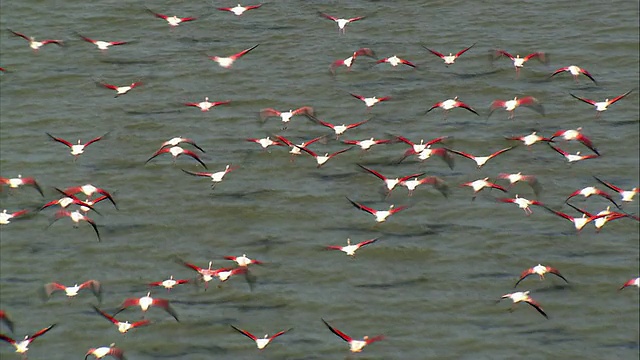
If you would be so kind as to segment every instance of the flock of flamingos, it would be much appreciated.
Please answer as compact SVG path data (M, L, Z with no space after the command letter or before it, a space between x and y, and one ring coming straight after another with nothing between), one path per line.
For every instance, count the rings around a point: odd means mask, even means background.
M294 116L304 116L316 124L331 130L331 134L319 136L298 144L282 135L245 139L256 144L261 148L278 147L288 148L292 161L296 157L312 156L318 168L326 165L329 161L353 148L360 148L363 153L380 144L407 144L400 162L408 158L423 162L436 156L452 169L456 157L469 159L480 169L493 159L515 149L516 145L503 148L483 157L448 147L448 136L415 143L406 136L397 135L386 139L366 138L360 140L340 139L350 130L365 125L369 120L346 124L332 123L318 118L313 107L302 106L292 110L261 109L257 115L264 121L280 121L284 133ZM532 213L531 206L538 206L572 223L577 232L592 222L599 232L607 222L618 219L640 220L637 216L625 210L624 204L634 202L640 188L626 188L594 175L594 185L567 194L566 204L578 213L573 215L556 210L539 201L517 195L497 198L501 202L514 204L528 216ZM46 202L38 209L4 210L0 214L0 225L7 225L51 207L58 209L52 221L68 218L77 227L81 222L90 225L101 242L99 228L90 215L102 201L107 201L117 208L116 200L106 188L86 184L56 189L58 196ZM579 129L560 129L547 137L534 133L507 138L515 144L519 142L528 147L541 143L570 163L601 157L593 141ZM189 175L210 179L212 189L237 167L230 164L220 171L210 172L199 154L205 152L192 138L176 137L161 143L157 151L148 158L147 163L168 153L175 160L185 155L197 161L205 170L196 172L180 169ZM435 103L425 113L441 109L444 115L459 108L478 116L491 116L495 111L502 110L512 119L521 106L543 115L545 111L541 102L532 96L493 100L488 113L484 114L456 97ZM150 290L145 296L124 299L117 312L111 314L93 305L94 312L116 326L120 334L152 323L147 319L131 322L119 319L119 313L130 307L139 307L143 313L154 307L161 308L178 321L179 317L167 299L152 297ZM383 175L382 171L358 164L362 172L380 178L387 195L398 187L406 187L410 196L421 184L431 185L446 197L451 192L447 182L436 176L426 176L424 172L403 175L389 174ZM234 276L243 275L251 286L255 281L248 268L264 263L243 255L225 257L235 263L234 267L213 268L212 261L204 268L182 260L183 265L197 273L197 282L203 282L205 290L213 279L223 282ZM460 184L473 190L473 199L484 189L493 189L508 195L517 182L527 184L536 198L542 188L535 175L517 173L499 173L494 180L487 177ZM343 71L345 75L364 58L372 58L380 66L417 68L415 62L394 55L378 59L370 47L350 51L350 56L327 64L332 77ZM84 290L90 290L100 301L102 294L100 281L89 280L72 286L56 283L45 284L43 291L48 298L58 291L72 298ZM495 48L491 52L494 60L505 59L511 61L517 79L530 59L547 63L545 52L536 52L523 56ZM586 69L570 64L549 73L550 80L579 82L581 77L597 86L596 77ZM63 138L47 132L51 141L66 146L75 161L105 137L100 136L85 142ZM376 223L381 223L409 207L391 205L387 208L374 208L347 197L353 207L371 215ZM23 338L0 334L0 338L15 347L15 351L25 357L31 343L54 328L53 324ZM351 352L361 352L365 346L383 339L382 335L360 338L353 338L322 319L328 329L347 343ZM573 197L599 196L612 204L599 213L590 213L569 202ZM633 89L608 99L594 100L570 94L573 98L592 106L597 118L614 104L630 95ZM17 175L17 177L0 177L0 182L17 193L19 188L32 187L44 197L43 189L33 177ZM501 296L514 304L525 303L547 318L547 313L528 291L515 291ZM534 274L542 280L548 273L568 282L557 268L539 264L523 271L514 287ZM66 46L63 40L37 40L31 35L8 29L17 38L25 39L33 52L46 51L45 45ZM474 44L456 52L441 52L425 47L428 52L441 59L444 66L455 66L457 61L464 61L464 54L474 48ZM230 56L209 56L210 60L227 69L257 48L257 44ZM124 350L112 344L89 349L85 356L124 358ZM246 330L230 325L238 332L254 341L258 349L262 349L289 330L282 330L270 336L259 337ZM375 243L378 237L356 243L348 239L346 245L331 245L327 247L353 257L360 248ZM99 82L99 86L113 91L116 97L135 92L145 83L138 82L122 85ZM96 46L101 52L112 51L111 47L127 45L125 41L97 40L77 33L80 39ZM147 9L150 15L165 21L173 28L198 19L194 17L169 16ZM366 17L342 18L319 12L319 17L334 21L341 36L346 32L347 26ZM220 8L237 16L252 16L247 11L264 11L261 4ZM363 102L367 109L389 100L390 96L376 97L351 93L353 97ZM333 139L346 145L336 152L325 153L312 149L317 142L325 144ZM175 279L171 277L147 285L169 289L195 280L189 279ZM231 101L210 102L207 96L203 101L183 103L205 112ZM580 142L589 153L570 153L559 146L569 141ZM6 329L13 333L13 320L7 312L0 310L0 317ZM622 284L620 290L630 286L640 287L640 278L633 278ZM558 75L567 72L573 79L561 79ZM8 77L13 69L0 68Z

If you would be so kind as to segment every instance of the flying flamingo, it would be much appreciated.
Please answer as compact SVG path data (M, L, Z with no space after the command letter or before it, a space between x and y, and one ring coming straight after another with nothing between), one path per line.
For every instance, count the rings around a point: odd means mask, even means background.
M508 112L509 112L509 119L513 119L515 115L514 112L517 107L522 106L529 108L541 114L541 115L545 115L544 109L537 99L531 96L526 96L519 99L515 97L511 100L502 100L498 99L492 102L490 109L489 118L496 109L502 108Z
M64 209L60 209L55 215L55 217L49 225L50 226L56 221L60 219L65 217L69 217L73 222L75 227L77 228L80 221L85 221L91 225L95 232L99 241L101 241L100 235L96 223L92 219L87 216L83 214L78 210L71 212Z
M124 360L124 352L122 349L115 347L115 343L111 343L107 348L106 346L95 348L90 348L85 356L85 360L92 355L97 359L102 359L107 356L110 356L118 360Z
M162 281L153 282L148 284L148 286L152 287L161 286L165 288L169 291L173 288L178 285L184 284L189 282L189 280L187 279L174 279L173 275L171 275L170 278Z
M577 154L571 154L557 147L555 147L549 143L549 146L553 149L560 154L564 156L569 163L580 161L582 160L598 158L600 156L596 154L582 155L579 151L575 153Z
M499 49L494 51L499 58L503 56L507 57L512 61L516 71L516 78L519 78L520 69L523 68L525 63L531 59L535 58L546 64L547 63L545 53L543 52L535 52L528 55L524 57L520 57L520 55L514 56L507 52Z
M639 217L625 213L615 212L610 211L610 205L606 209L594 215L582 209L572 206L576 210L583 214L587 217L592 217L596 219L593 221L597 232L599 233L601 229L607 222L626 217L634 218L636 221L640 221Z
M538 196L542 189L542 187L537 179L534 175L524 175L520 172L516 173L502 173L498 174L498 179L504 179L509 180L509 186L511 187L519 182L524 182L528 184L533 190L535 195Z
M625 190L614 185L610 183L604 181L594 176L595 179L602 184L607 187L614 191L618 192L621 196L622 197L621 201L626 202L631 202L635 196L636 194L640 193L640 188L636 187L635 187L630 190Z
M171 139L166 141L161 144L160 149L162 149L171 146L171 147L179 145L181 143L187 143L193 146L202 152L205 153L205 152L201 147L197 145L193 139L180 137L175 137Z
M228 280L231 276L241 274L245 274L249 273L247 267L238 267L236 268L225 268L217 269L215 273L215 276L221 281L219 282L224 282ZM252 285L248 277L247 280L248 281L250 286Z
M59 46L64 46L64 42L61 40L48 40L36 41L34 37L30 37L18 32L16 32L10 29L7 29L14 35L20 37L28 41L29 43L30 48L35 52L36 52L43 46L49 44L55 44Z
M152 306L159 307L163 309L178 321L179 321L177 315L170 305L169 301L165 299L157 298L153 298L150 296L150 292L148 292L147 295L139 298L126 298L121 305L119 310L113 316L117 315L119 313L129 307L136 306L140 306L141 310L145 312Z
M26 209L22 210L11 213L8 213L6 209L4 209L0 214L0 225L8 225L11 221L12 219L17 218L30 212L28 211L30 210Z
M545 206L544 207L551 212L563 218L572 222L576 230L579 231L586 225L590 222L596 219L606 216L607 215L596 215L594 216L585 212L584 210L579 209L572 205L567 203L569 206L582 213L582 217L573 217L563 212L557 211Z
M600 117L600 114L608 109L609 106L620 100L630 94L633 90L633 89L629 91L610 100L608 98L603 101L598 102L598 101L576 96L576 95L570 93L571 96L577 99L586 103L594 106L596 111L596 118Z
M525 198L520 197L517 193L514 198L501 198L497 200L505 203L512 203L518 205L518 207L524 211L527 216L533 213L530 207L531 205L546 207L545 205L540 202L536 200L529 200Z
M271 139L270 137L265 137L267 138L247 138L246 141L253 142L254 142L258 144L264 149L265 149L270 146L285 146L285 144L279 141Z
M325 153L324 155L320 155L311 150L306 147L301 147L297 145L294 145L297 147L315 158L317 163L317 168L321 167L325 164L332 158L351 149L351 147L346 148L330 154L331 153Z
M395 55L393 55L393 56L378 60L376 64L384 63L388 63L392 66L395 67L402 64L405 65L409 66L413 68L417 68L417 66L413 63L407 60L400 58Z
M592 141L583 134L582 133L582 127L576 129L560 130L553 134L550 139L554 140L553 139L557 137L562 137L564 140L569 141L575 140L580 142L587 147L596 154L600 155L598 151L593 144Z
M503 295L497 302L499 302L503 299L511 299L513 302L513 304L509 311L513 311L516 303L525 302L530 305L546 318L548 318L547 314L543 310L539 303L532 299L529 295L529 290L524 292L516 292Z
M521 141L526 146L530 146L538 142L553 142L553 139L544 137L539 135L535 131L531 133L532 134L522 136L518 136L506 137L507 140L514 140Z
M353 22L364 19L366 17L362 16L350 18L344 19L346 18L339 18L329 15L325 13L319 12L319 15L325 18L329 19L337 23L339 33L345 34L346 30L346 25L352 22Z
M65 145L70 148L70 152L74 157L74 161L82 154L84 153L85 148L93 143L101 140L105 136L100 136L92 139L85 143L86 144L81 144L81 140L79 138L76 145L66 140L58 137L54 137L52 134L46 133L53 141L59 142Z
M369 213L375 217L375 222L380 223L385 222L388 217L394 214L407 208L407 206L403 206L395 207L394 205L390 205L388 210L376 210L356 202L352 200L347 197L347 200L355 207L361 210Z
M208 283L216 277L222 282L226 281L230 276L241 273L246 273L246 267L232 269L226 268L212 269L212 261L209 262L208 268L202 268L190 263L182 261L181 262L183 265L190 268L195 271L200 275L200 279L205 282L205 290L209 289L208 288Z
M631 279L624 283L619 289L620 290L622 290L627 287L634 286L639 287L640 289L640 277L632 279Z
M260 117L263 121L271 117L279 117L283 124L283 130L286 130L288 124L293 116L300 115L314 115L314 109L309 106L305 106L292 110L283 112L276 110L272 108L265 108L260 111Z
M234 7L221 7L217 8L218 10L223 11L227 11L239 16L246 12L247 11L259 8L263 5L261 2L260 4L254 5L249 5L243 6L239 4L238 4Z
M514 146L506 148L497 151L488 156L481 157L472 155L461 151L450 149L446 149L451 152L462 156L472 160L477 163L477 168L479 169L485 165L487 161L497 156L514 148Z
M363 241L352 245L351 242L350 238L347 238L347 245L345 246L333 245L327 246L327 249L343 251L346 255L354 257L356 251L362 247L375 242L379 239L377 238Z
M114 97L116 98L127 93L132 89L134 88L142 85L142 82L134 82L129 85L123 86L119 86L102 82L97 82L96 84L103 87L116 91L116 95Z
M464 103L458 100L457 96L452 99L449 99L444 101L435 103L434 105L425 112L425 114L429 113L432 110L439 107L443 109L445 118L450 110L457 107L463 108L477 115L479 115L476 110Z
M124 334L130 330L138 327L150 324L151 320L143 320L131 323L127 322L129 321L122 322L118 320L114 317L101 310L95 306L91 305L97 313L115 325L120 333Z
M30 186L34 187L42 196L44 196L43 192L41 188L33 177L24 177L24 179L20 173L17 178L8 178L0 177L0 183L7 185L11 188L18 188L23 185Z
M42 329L38 331L32 335L26 335L23 340L19 341L15 340L14 339L3 334L0 334L0 339L9 343L15 347L15 352L23 355L23 359L26 359L26 354L29 349L29 345L37 338L42 335L46 333L57 325L53 324L48 327Z
M472 201L476 198L478 193L485 188L494 188L500 190L504 192L509 192L505 188L499 185L489 181L488 177L469 182L465 182L459 186L467 186L472 188L474 192L473 194Z
M186 173L194 176L207 177L211 178L212 182L211 186L212 190L215 188L216 184L221 182L226 174L232 171L237 169L239 167L233 167L230 165L226 165L225 169L221 171L213 173L207 172L192 172L182 169L182 171Z
M147 163L156 157L165 153L170 153L173 157L174 164L177 157L181 155L185 155L189 156L193 158L197 161L206 169L208 169L206 165L200 158L197 154L192 151L183 148L179 146L175 146L168 148L163 148L155 152L145 163Z
M340 135L344 134L348 130L359 126L367 123L370 119L365 120L360 122L349 124L335 125L331 123L323 121L311 115L306 116L313 121L323 126L330 128L334 131L336 135L336 139L338 139Z
M331 64L329 69L331 74L335 75L335 69L341 66L345 66L349 72L355 61L358 56L367 56L373 58L375 57L375 53L369 48L361 48L353 52L352 56L345 59L340 59L335 61Z
M429 141L425 143L423 139L420 140L420 143L415 143L411 141L405 137L401 136L396 136L397 140L405 143L412 147L409 149L410 153L405 153L405 156L417 154L428 148L430 146L436 143L442 142L448 138L448 136L438 137Z
M69 187L63 190L56 189L62 194L69 197L74 197L69 195L74 195L80 193L82 193L88 197L92 196L92 195L97 193L107 197L117 209L117 206L113 198L109 192L102 188L99 188L90 184L86 184L81 186ZM79 204L82 206L86 206L88 204Z
M586 76L590 79L597 85L597 82L591 74L586 70L575 65L571 65L569 66L560 68L554 71L549 77L552 77L560 73L565 72L570 72L573 77L576 83L579 83L578 77L581 73L582 74Z
M45 293L48 298L56 291L63 291L67 297L73 297L77 296L80 290L87 288L91 290L94 295L99 301L101 298L101 285L99 281L95 280L89 280L79 284L81 285L76 284L72 286L66 286L62 284L54 282L44 285L44 289Z
M381 102L390 100L391 98L390 96L380 97L381 98L375 97L367 97L360 95L352 93L350 93L350 95L364 102L365 106L369 109L378 103Z
M80 34L76 33L81 39L87 42L94 44L97 48L103 52L107 50L111 46L115 46L127 44L130 42L120 41L107 41L97 40L84 36Z
M250 265L254 264L258 265L263 264L263 262L258 260L248 258L245 253L240 256L224 256L224 259L230 260L236 262L238 266L243 267L247 267Z
M192 17L186 17L170 16L158 13L155 12L147 8L147 11L154 15L156 17L164 20L168 23L171 28L173 28L179 25L184 22L187 22L196 20L198 18Z
M474 46L475 46L475 43L470 46L458 52L454 55L453 53L449 53L449 55L445 55L439 52L433 50L424 46L422 47L424 48L436 56L440 57L444 62L444 63L447 67L454 64L456 59L459 57Z
M561 278L568 283L568 280L555 268L548 266L544 266L540 264L525 270L522 272L519 279L514 286L514 288L523 280L529 276L535 274L539 276L540 280L544 280L544 275L547 273L553 274Z
M366 167L360 164L358 164L359 167L368 172L372 174L382 180L385 184L386 190L388 194L400 183L410 179L419 177L425 174L425 172L418 173L405 176L398 178L387 178L377 171Z
M208 56L211 60L217 63L222 67L227 69L231 68L234 62L252 50L259 46L259 44L257 44L249 48L228 57L212 56Z
M278 140L285 144L291 148L289 152L292 155L291 158L292 163L295 160L294 156L303 154L301 148L305 148L310 145L320 140L324 140L326 136L321 136L299 144L295 144L291 141L283 136L277 135Z
M232 325L229 325L234 329L240 333L253 340L256 344L258 349L262 350L268 346L271 342L275 338L284 334L287 332L292 330L291 328L286 330L281 331L269 337L268 334L265 334L264 338L258 338L251 333L245 330L236 327Z
M449 188L445 181L440 178L436 176L427 176L421 179L416 178L410 179L400 182L400 186L405 186L408 190L408 196L412 196L414 190L420 185L426 184L433 185L445 198L449 196Z
M231 101L226 101L210 102L208 97L205 97L204 101L200 102L187 102L183 104L186 106L195 107L199 108L202 112L206 112L210 110L212 108L221 105L225 105L231 103Z
M343 140L342 142L346 144L359 146L363 151L365 151L369 150L372 146L380 144L386 144L391 142L391 140L387 139L382 139L368 138L370 139L356 140Z
M581 195L587 198L593 195L597 195L602 197L612 202L615 206L619 208L619 206L608 193L605 192L592 186L579 189L570 194L565 201L566 202L572 198Z
M357 353L362 351L365 346L377 341L383 340L385 336L381 335L370 337L366 336L361 340L357 340L352 338L341 331L335 328L330 325L322 318L323 323L328 327L330 331L336 335L349 344L349 348L352 353Z

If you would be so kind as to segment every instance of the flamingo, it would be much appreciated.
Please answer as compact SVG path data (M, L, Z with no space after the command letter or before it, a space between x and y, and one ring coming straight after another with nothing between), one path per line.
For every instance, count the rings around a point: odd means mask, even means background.
M477 115L479 115L476 110L464 103L458 100L457 96L452 99L447 100L435 103L434 105L425 112L425 115L434 109L439 107L443 109L445 118L450 110L457 107L463 108Z
M7 185L11 188L18 188L23 185L30 186L34 187L42 196L44 196L43 192L41 188L33 177L24 177L24 179L20 173L17 178L8 178L0 177L0 183Z
M597 85L597 82L593 76L586 70L575 65L571 65L569 66L563 67L556 70L549 76L550 78L560 73L565 72L569 72L573 77L576 83L579 83L578 77L581 73L582 74L586 76L590 79Z
M90 140L84 144L82 144L80 138L77 142L77 144L73 144L66 140L58 137L54 137L52 134L46 133L53 141L59 142L65 145L70 148L70 152L74 157L74 162L79 156L79 155L83 154L86 147L87 147L93 143L101 140L105 135L97 137Z
M331 64L329 69L331 74L335 75L335 69L341 66L345 66L349 72L355 61L358 56L367 56L373 58L375 57L375 53L369 48L361 48L353 52L352 56L345 59L340 59L335 61Z
M513 100L502 100L498 99L492 102L490 109L489 118L496 109L503 108L509 113L509 119L513 119L515 115L514 112L517 107L522 106L529 108L541 114L541 115L545 115L544 109L537 99L531 96L526 96L519 99L515 96Z
M208 97L205 97L204 101L200 102L187 102L183 104L186 106L195 107L199 108L202 112L206 112L210 110L212 108L217 106L222 105L230 104L232 102L228 100L226 101L210 102Z
M379 239L377 238L363 241L352 245L351 242L350 238L347 238L347 244L346 246L342 246L334 245L327 246L327 249L343 251L346 255L354 257L356 251L362 247L375 242Z
M576 128L578 129L560 130L553 134L550 139L552 140L557 137L561 137L565 140L570 141L575 140L580 142L591 150L597 155L600 155L598 151L593 144L591 140L582 133L582 127Z
M193 17L186 17L170 16L158 13L155 12L147 8L147 11L154 15L156 17L165 20L169 25L172 28L176 27L182 23L197 20L197 18Z
M250 48L241 51L235 54L228 57L212 56L208 56L211 60L217 63L222 67L227 69L231 68L234 62L254 49L260 45L258 43Z
M106 346L95 348L90 348L85 356L85 360L92 355L97 359L101 359L107 356L110 356L116 359L120 360L124 360L124 352L122 349L115 347L115 343L111 343L107 348Z
M215 188L216 184L222 182L222 181L226 174L232 171L237 169L239 167L232 167L230 164L226 165L224 170L213 173L207 172L193 172L182 169L182 171L186 173L194 176L207 177L211 178L212 182L211 186L212 190Z
M540 280L544 280L544 275L547 273L553 274L561 278L568 283L568 280L555 268L539 264L526 270L522 272L519 279L514 286L514 289L522 281L529 276L535 274L539 276Z
M329 19L337 23L339 33L344 34L345 34L346 30L346 25L352 22L358 21L364 19L365 17L366 16L361 16L350 18L339 18L329 15L325 13L319 12L319 15L325 18Z
M633 89L629 91L610 100L608 98L603 101L597 101L589 99L583 97L579 97L571 93L569 94L575 98L586 103L594 106L596 111L596 118L600 117L600 114L608 109L609 106L620 100L630 94L633 90Z
M503 295L498 301L499 303L503 299L510 299L514 302L510 310L513 311L515 304L520 302L524 302L530 305L546 318L548 319L548 315L544 311L538 302L532 299L529 295L530 291L523 292L516 292Z
M145 163L147 163L156 157L165 153L170 153L173 157L174 164L177 157L181 155L185 155L189 156L193 158L197 161L206 169L208 169L206 165L200 158L197 154L192 151L183 148L179 146L173 146L169 148L163 148L155 152Z
M101 82L97 82L96 84L103 87L116 91L116 95L114 97L116 98L127 93L134 88L142 85L144 83L140 82L134 82L129 85L123 86L119 86L107 83Z
M71 298L77 296L80 290L87 288L91 290L94 295L99 301L101 298L101 283L96 280L89 280L79 284L81 285L76 284L72 286L66 286L62 284L55 282L49 283L44 286L44 290L47 297L51 297L52 294L57 291L64 291L66 296Z
M547 63L545 53L543 52L535 52L528 55L524 57L520 57L520 55L514 56L507 52L499 49L495 51L495 52L498 57L502 57L503 56L507 57L512 61L516 71L516 78L519 78L520 69L523 68L525 63L531 59L535 58L546 64Z
M108 41L96 40L82 35L78 33L76 33L81 39L87 42L94 44L97 48L103 52L109 49L109 47L114 46L124 45L129 43L130 42L120 41Z
M60 40L53 40L49 39L49 40L36 41L34 37L29 37L22 33L16 32L10 29L7 29L14 35L20 37L28 41L29 43L30 48L35 52L36 52L43 46L49 44L55 44L59 46L64 46L64 41Z
M53 324L42 329L31 335L26 335L23 340L19 341L12 338L4 334L0 334L0 339L9 343L15 347L15 352L23 355L23 359L26 359L26 354L29 349L29 345L37 338L43 335L57 325Z
M455 54L451 53L448 54L450 55L445 55L439 52L433 50L424 46L423 47L434 55L440 57L444 62L444 63L447 67L454 64L456 59L477 44L475 43L470 46L460 51Z
M168 300L159 298L154 298L150 296L150 292L148 292L147 295L139 298L126 298L121 305L119 310L113 316L117 315L119 313L129 307L136 306L140 306L141 310L145 312L152 306L159 307L163 309L173 317L177 321L179 321L178 317L176 313L172 308Z
M96 307L97 306L91 305L97 313L115 325L120 333L124 334L128 332L128 331L137 327L144 326L149 324L152 322L149 320L141 320L136 322L130 323L128 321L122 322L118 320L114 317L110 315Z
M274 339L286 333L287 332L292 330L291 328L286 330L281 331L269 337L269 335L265 334L264 338L258 338L251 333L245 330L236 327L232 325L229 325L234 329L240 333L251 339L255 342L258 349L262 350L268 346Z
M239 4L238 4L234 7L220 7L216 9L219 9L217 10L230 12L237 16L241 16L243 14L247 11L259 8L263 5L261 2L260 4L254 5L249 5L243 6Z
M366 345L385 339L383 335L380 335L372 337L364 336L363 340L357 340L347 335L341 331L333 327L322 318L323 323L328 327L330 331L336 335L349 344L349 348L352 353L357 353L362 351Z
M355 207L361 210L369 213L374 216L376 222L381 223L386 221L388 217L407 208L407 206L403 206L395 207L395 205L390 205L388 210L376 210L372 208L356 202L352 200L347 197L347 200Z
M612 190L620 194L622 198L621 201L626 202L631 202L635 196L636 194L640 193L640 188L636 187L635 187L630 190L625 190L610 183L604 181L594 176L595 179L602 184Z

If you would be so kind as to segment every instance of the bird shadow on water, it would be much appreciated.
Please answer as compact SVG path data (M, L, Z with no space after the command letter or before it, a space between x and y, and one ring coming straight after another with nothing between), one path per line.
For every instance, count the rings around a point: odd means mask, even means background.
M569 284L554 284L554 285L542 287L538 289L534 289L536 293L541 293L558 291L567 289L571 290L571 285Z

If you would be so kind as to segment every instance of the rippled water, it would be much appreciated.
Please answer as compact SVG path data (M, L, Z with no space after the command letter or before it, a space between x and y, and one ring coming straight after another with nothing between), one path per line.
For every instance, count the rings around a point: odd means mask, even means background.
M578 236L570 223L538 207L528 217L514 205L495 202L501 193L484 191L472 203L471 190L457 185L506 171L537 175L544 188L539 200L553 208L575 214L563 201L572 191L595 184L594 175L628 189L639 184L639 105L637 91L614 105L598 119L591 108L568 94L602 100L639 86L638 2L595 2L509 1L491 5L458 1L354 1L344 5L334 1L275 1L239 17L215 10L211 2L107 2L3 1L0 16L0 65L9 71L0 75L0 169L2 177L34 176L45 190L45 199L30 187L0 193L1 209L35 208L58 196L54 189L89 183L111 190L120 210L104 202L95 206L103 216L93 214L102 237L100 244L86 223L75 230L66 219L47 227L56 212L49 209L1 227L0 306L16 321L16 338L57 322L57 327L31 345L30 359L80 359L88 348L116 343L130 359L248 359L257 357L255 345L229 327L229 323L260 335L294 327L260 355L270 359L323 359L348 357L347 345L324 328L321 317L353 337L386 335L354 359L638 359L639 347L638 290L615 291L626 280L638 276L639 224L631 219L615 220L598 233L589 224ZM313 106L319 118L340 124L372 119L367 124L347 132L343 140L402 135L415 141L450 135L449 147L481 156L512 144L503 137L528 134L534 129L547 137L557 130L583 127L603 157L569 165L545 144L513 149L477 170L471 160L456 156L453 171L437 158L420 163L412 159L396 164L407 147L403 144L379 145L366 154L355 148L317 169L312 158L304 154L291 163L285 147L263 150L244 139L281 134L300 143L330 131L300 116L284 132L277 118L260 123L257 113L264 107L286 110L304 105ZM252 292L241 277L208 289L185 285L169 292L153 289L152 294L170 299L181 321L153 308L147 316L154 324L122 335L88 306L98 302L88 293L68 301L59 293L44 303L39 295L44 284L53 281L69 284L95 278L104 284L103 310L114 312L125 298L146 295L146 283L169 277L194 278L194 272L175 262L177 257L200 266L230 266L221 256L244 254L267 262L251 269L257 280ZM193 159L161 156L144 165L161 142L175 136L191 137L207 152L201 157L213 172L229 164L240 166L212 191L208 179L189 176L179 170L203 171ZM452 190L448 199L430 187L420 187L410 198L402 188L385 198L381 181L357 168L358 163L392 176L423 172L444 178ZM522 303L510 314L508 303L494 304L501 295L512 291L521 271L538 263L554 266L569 280L528 278L519 285L543 305L549 321ZM359 57L350 73L343 68L332 78L327 66L363 46L372 48L380 59L395 54L419 65L417 69L374 64L373 59ZM491 101L533 94L544 104L546 117L522 108L511 121L501 110L486 118ZM544 50L550 63L527 62L518 80L509 60L488 61L488 51L496 47L520 55ZM352 207L344 196L380 209L392 204L411 206L378 226L369 215ZM64 146L49 140L45 132L73 141L109 134L74 162ZM61 38L68 43L64 49L50 44L35 54L6 28L43 38ZM440 109L423 114L433 103L456 96L482 113L480 117L456 108L444 119ZM355 242L380 236L380 241L359 250L355 258L323 250L326 245L344 244L348 236ZM577 85L566 72L548 80L551 71L573 63L589 70L600 86L583 77ZM365 15L369 18L347 25L346 35L339 35L335 24L317 15L318 10L347 17ZM207 55L228 55L261 44L226 71L207 59ZM103 53L77 38L74 32L99 39L133 41ZM201 17L172 29L146 11L144 6L161 13ZM477 43L449 69L420 45L444 52L455 52ZM119 85L141 80L145 84L120 97L94 84L97 79ZM205 113L181 104L205 98L232 101ZM348 92L394 98L368 111ZM576 198L573 203L594 213L610 204L603 198ZM331 139L310 147L320 153L337 151L345 146ZM519 184L509 194L532 198L531 189ZM591 153L580 144L559 142L560 148ZM0 347L2 358L19 358L6 343ZM118 319L139 320L139 310L126 310ZM623 208L638 214L638 199Z

